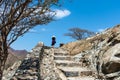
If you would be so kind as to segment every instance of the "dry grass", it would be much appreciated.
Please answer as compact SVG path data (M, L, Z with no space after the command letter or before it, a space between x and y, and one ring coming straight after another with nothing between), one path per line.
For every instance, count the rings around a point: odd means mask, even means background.
M92 43L91 45L90 41L84 40L79 40L81 41L72 42L67 44L62 47L63 48L67 49L68 50L70 55L74 55L79 53L83 51L89 49L87 50L91 49Z
M118 25L112 28L108 29L101 34L96 34L95 36L87 38L87 39L77 41L68 43L63 46L62 48L64 48L68 50L70 55L74 55L86 50L90 50L94 45L105 40L109 42L110 41L112 41L109 39L114 39L112 38L119 40L120 40L120 35L117 34L120 34L120 25Z

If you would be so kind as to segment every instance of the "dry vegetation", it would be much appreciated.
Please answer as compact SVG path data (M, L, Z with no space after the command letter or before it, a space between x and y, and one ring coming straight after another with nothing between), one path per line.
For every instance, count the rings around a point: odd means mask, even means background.
M91 49L91 46L92 44L85 40L79 40L81 41L72 42L67 44L62 47L66 49L67 49L71 55L74 55L79 53L85 50L90 49Z
M95 36L87 38L87 39L80 40L73 42L68 43L63 46L62 48L64 48L68 50L70 55L74 55L86 50L89 50L95 46L95 44L96 44L105 40L109 41L107 42L109 43L111 39L113 39L117 34L118 32L119 34L120 29L120 25L118 25L113 28L105 30L102 34L96 34ZM116 39L119 40L120 38L120 36L117 36Z

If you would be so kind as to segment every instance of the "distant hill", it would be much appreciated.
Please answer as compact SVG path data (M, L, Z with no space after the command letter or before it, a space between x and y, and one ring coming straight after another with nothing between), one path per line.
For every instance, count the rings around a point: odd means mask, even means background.
M12 48L11 47L8 51L8 52L13 54L13 55L18 57L19 59L23 59L26 55L28 52L25 50L15 50Z
M6 69L11 66L17 61L22 60L24 59L28 52L25 50L14 50L13 48L9 48L11 49L8 49L9 54L6 62L6 66L5 69Z

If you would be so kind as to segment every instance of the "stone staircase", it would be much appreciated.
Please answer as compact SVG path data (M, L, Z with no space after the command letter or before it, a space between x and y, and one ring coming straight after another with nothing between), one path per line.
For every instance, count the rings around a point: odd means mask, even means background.
M58 48L59 49L54 49L54 61L56 65L56 66L60 71L61 69L61 71L65 76L67 78L62 80L94 80L96 79L92 76L93 74L93 72L88 68L86 67L88 66L82 66L82 63L80 62L76 62L73 57L74 56L70 56L67 51L66 51L62 49Z
M7 78L6 78L2 80L95 80L95 78L93 76L94 73L86 66L82 66L84 65L80 62L75 61L73 56L70 56L67 51L61 48L51 48L45 47L43 48L39 46L38 46L34 48L33 49L30 54L28 54L24 60L22 62L20 66L16 70L14 74L11 78L9 76L9 79Z

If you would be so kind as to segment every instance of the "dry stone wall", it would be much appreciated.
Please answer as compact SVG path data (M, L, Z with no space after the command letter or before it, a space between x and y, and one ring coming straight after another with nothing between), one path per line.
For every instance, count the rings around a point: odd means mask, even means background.
M14 75L10 80L40 80L40 69L39 71L40 65L40 54L43 48L43 43L39 43L38 42L37 47L33 48L29 54L27 54L26 58L23 60L21 64L16 71Z
M54 65L53 57L54 49L43 45L43 42L39 42L35 47L36 48L33 48L29 54L28 53L26 57L23 61L17 62L20 64L15 63L12 67L13 70L6 71L6 73L3 77L3 80L62 80L56 72L55 63Z

